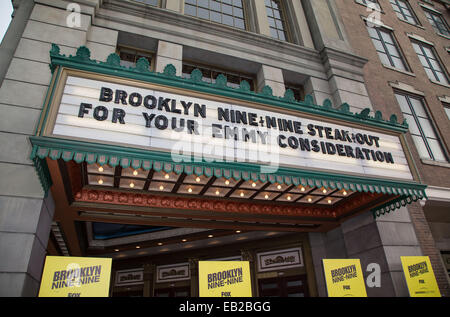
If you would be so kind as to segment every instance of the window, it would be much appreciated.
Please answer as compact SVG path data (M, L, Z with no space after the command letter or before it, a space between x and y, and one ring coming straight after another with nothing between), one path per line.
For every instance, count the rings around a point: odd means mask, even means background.
M450 104L447 103L443 103L445 112L446 112L448 118L450 121Z
M133 0L133 1L142 3L154 6L158 6L159 5L158 1L159 3L159 0Z
M402 111L404 118L406 118L409 126L409 130L413 139L420 156L425 159L429 159L439 161L448 161L442 147L442 146L430 120L425 108L424 101L422 98L415 97L398 93L395 94L395 95Z
M250 85L250 89L254 92L254 81L252 77L248 75L237 72L230 71L226 71L222 69L219 69L207 66L190 63L183 63L182 74L182 78L189 78L192 71L197 68L202 71L203 77L203 81L211 83L214 83L218 75L221 74L225 75L227 78L227 86L234 88L240 87L241 81L246 80Z
M304 89L303 86L294 84L286 83L285 84L285 89L287 90L289 89L293 91L295 100L299 101L303 101L305 97Z
M449 28L446 22L442 16L442 15L437 13L426 10L424 10L426 16L433 28L437 33L445 36L450 37L450 33Z
M413 42L412 44L430 80L438 82L444 84L448 84L448 80L446 75L441 64L436 56L433 51L432 47L424 43L420 42Z
M394 11L395 11L398 18L413 24L418 24L418 21L413 12L408 2L403 0L390 0L392 6Z
M357 0L357 2L362 4L368 7L373 8L378 11L381 11L381 8L377 0Z
M214 22L246 30L244 14L243 1L241 0L185 0L185 14L208 20Z
M406 70L406 64L403 57L393 36L391 31L378 27L368 27L368 31L374 45L382 63L385 65L397 68L401 70Z
M118 53L120 57L121 60L120 65L122 66L131 67L135 67L137 61L142 57L146 57L149 62L151 66L152 62L152 53L131 48L125 47L119 47L118 49Z
M283 15L281 6L280 1L269 0L265 0L266 11L267 13L268 19L271 35L273 38L278 39L283 41L287 41L285 19Z

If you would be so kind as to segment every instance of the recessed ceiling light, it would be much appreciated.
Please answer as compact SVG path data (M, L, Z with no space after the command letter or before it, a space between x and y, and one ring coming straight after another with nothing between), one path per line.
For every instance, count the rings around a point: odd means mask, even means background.
M187 239L182 239L182 242L187 242Z
M267 199L269 199L269 195L267 194L265 194L264 198Z
M312 202L312 198L310 197L306 200L308 200L308 202Z
M140 246L136 246L136 249L140 249Z
M237 230L234 232L238 233L241 233L241 230Z
M244 197L245 193L244 195L244 192L241 192L240 195L242 197Z
M305 191L305 187L302 186L300 190L303 192Z
M229 180L225 180L225 184L228 185L230 184L230 181Z
M208 239L209 238L215 237L212 235L208 235Z
M160 185L159 188L161 191L164 190L164 186L162 185Z
M277 186L277 190L278 188L280 190L282 187L279 183Z
M291 196L287 196L287 200L291 201L290 200L292 199Z
M170 177L170 175L169 174L165 174L164 178L167 179L171 178Z
M129 184L130 188L134 188L135 184L132 182Z
M101 165L98 169L99 172L103 172L104 170L104 169Z
M103 180L101 179L99 179L98 182L98 184L102 185L103 184Z
M138 171L136 170L134 170L133 173L134 176L137 176L138 175Z
M164 244L160 242L159 241L158 246L162 246Z
M220 191L218 190L216 190L215 193L216 195L220 195Z
M115 252L118 252L120 250L118 249L114 249Z
M342 194L345 196L348 194L347 191L344 190Z
M325 194L327 193L327 190L325 188L321 191Z
M255 186L257 185L254 181L251 186L253 187L257 187Z
M192 192L192 188L188 188L188 192L191 193Z

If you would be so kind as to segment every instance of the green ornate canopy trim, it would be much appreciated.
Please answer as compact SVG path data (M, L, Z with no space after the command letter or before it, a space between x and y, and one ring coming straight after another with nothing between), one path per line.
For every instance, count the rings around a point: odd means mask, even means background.
M351 113L349 104L345 103L337 107L333 107L331 100L327 99L320 105L316 105L312 96L308 94L303 101L295 100L293 91L288 89L283 97L274 96L270 86L264 86L261 92L250 91L250 85L247 81L243 80L238 88L232 88L227 85L227 78L222 73L217 77L215 83L204 82L202 72L198 69L194 69L188 79L176 75L176 68L171 64L167 65L162 73L150 71L148 60L143 57L138 60L135 67L120 66L120 57L114 53L109 55L106 62L102 62L90 59L90 50L84 46L79 47L75 56L67 56L60 53L60 48L53 43L50 53L51 62L50 67L53 73L58 66L132 79L211 94L259 103L280 108L289 109L365 125L397 132L404 133L408 130L408 125L405 119L402 124L397 121L396 115L392 115L386 121L380 111L376 111L374 117L370 116L370 109L366 108L359 113Z
M165 152L152 151L101 144L48 137L29 137L33 147L30 159L38 163L36 167L42 181L43 187L48 189L51 185L51 180L46 180L45 169L38 166L45 165L45 157L54 160L59 159L81 163L108 165L112 167L120 166L124 168L128 168L161 171L179 174L184 173L188 175L194 174L198 176L232 178L236 180L249 180L290 185L299 185L331 189L344 189L359 192L383 193L381 194L400 196L397 200L374 210L374 215L378 216L412 202L426 197L425 191L426 185L413 182L404 182L336 174L316 171L312 171L280 167L275 174L262 173L260 165L238 162L211 162L190 157L177 157Z

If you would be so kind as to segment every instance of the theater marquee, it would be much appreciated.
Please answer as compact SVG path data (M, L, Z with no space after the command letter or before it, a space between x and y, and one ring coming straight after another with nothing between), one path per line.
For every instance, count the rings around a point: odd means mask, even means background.
M143 84L106 77L68 72L55 103L46 133L51 136L92 140L152 150L170 151L175 162L186 161L190 162L198 158L213 162L240 162L255 163L262 166L262 172L275 173L279 166L337 171L353 174L404 179L412 179L399 137L394 135L361 129L353 126L286 112L274 111L263 105L172 89L149 84Z

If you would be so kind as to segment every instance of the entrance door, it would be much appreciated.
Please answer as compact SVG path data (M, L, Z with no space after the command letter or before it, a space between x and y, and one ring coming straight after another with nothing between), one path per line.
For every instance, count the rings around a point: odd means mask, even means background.
M274 278L260 279L258 283L259 285L259 297L308 297L308 291L306 279L306 275L298 275L294 276L284 277L282 276Z
M156 289L155 292L155 297L189 297L190 295L190 287L173 287L169 288L161 289Z

